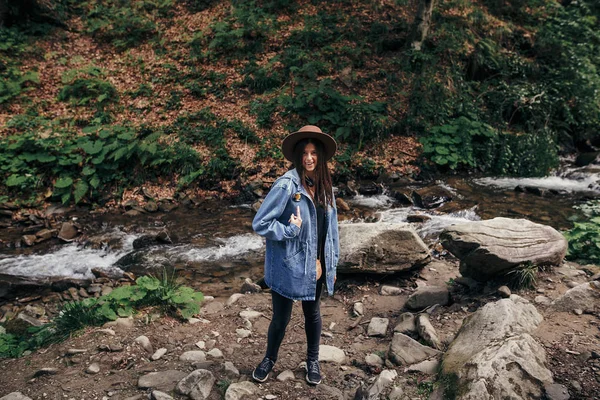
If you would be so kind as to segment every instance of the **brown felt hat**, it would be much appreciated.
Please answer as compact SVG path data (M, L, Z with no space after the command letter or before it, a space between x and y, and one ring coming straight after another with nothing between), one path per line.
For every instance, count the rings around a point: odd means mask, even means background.
M325 155L325 162L332 158L336 151L337 147L336 141L329 135L321 131L319 127L311 125L305 125L297 131L285 137L282 143L282 153L286 159L293 162L293 155L295 146L300 140L310 138L318 140L323 144Z

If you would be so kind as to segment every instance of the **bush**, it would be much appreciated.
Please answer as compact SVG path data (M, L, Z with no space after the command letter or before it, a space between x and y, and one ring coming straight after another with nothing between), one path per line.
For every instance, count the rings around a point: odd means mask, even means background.
M568 246L567 259L585 263L600 264L600 200L593 200L578 206L574 207L580 210L583 216L574 218L573 228L565 232L564 235L568 242Z
M30 328L24 335L0 334L0 358L11 358L20 357L26 351L31 351L50 344L63 341L75 333L88 326L98 326L116 318L130 316L138 309L145 307L157 307L165 313L183 319L188 319L195 315L199 312L200 304L203 300L203 294L178 283L175 271L163 270L161 276L144 276L137 279L135 285L118 287L109 294L96 299L92 298L66 303L55 318L48 324L35 328Z

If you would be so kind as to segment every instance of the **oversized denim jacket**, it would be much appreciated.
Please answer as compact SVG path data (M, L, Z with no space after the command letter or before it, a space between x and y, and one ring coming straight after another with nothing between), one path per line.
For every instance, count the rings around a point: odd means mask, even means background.
M311 197L300 183L300 179L296 169L289 171L275 181L253 220L253 229L260 235L266 237L265 272L265 283L274 291L285 297L295 300L315 300L316 287L317 231L317 220L316 209ZM327 231L325 247L325 260L323 273L326 273L326 284L329 295L333 295L334 282L339 255L339 237L336 206L327 206ZM299 205L302 223L300 228L289 222L290 216L295 213Z

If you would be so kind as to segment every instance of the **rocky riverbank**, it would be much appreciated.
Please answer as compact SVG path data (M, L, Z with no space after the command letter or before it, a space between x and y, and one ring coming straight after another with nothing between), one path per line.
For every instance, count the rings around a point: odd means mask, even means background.
M78 336L21 358L1 361L0 396L18 392L32 399L139 399L151 394L156 398L167 398L162 392L175 398L239 399L245 392L248 399L351 399L388 398L392 399L445 398L443 391L450 381L437 379L440 364L447 368L448 348L455 353L465 328L485 307L516 299L504 299L508 292L492 285L468 287L469 281L459 275L457 261L437 259L412 276L402 279L393 276L386 279L342 280L334 297L325 297L322 306L323 321L322 350L324 383L314 388L305 383L302 362L306 351L300 306L296 304L278 362L270 380L263 384L251 383L251 371L263 355L270 316L270 295L265 291L233 295L227 298L207 299L197 319L182 322L158 315L155 310L143 310L132 319L124 319L105 327L87 330ZM542 275L537 290L517 293L529 310L539 315L527 332L543 352L535 356L554 379L544 382L535 379L533 385L553 399L590 399L600 392L600 320L597 307L598 282L590 275L592 267L567 263ZM524 322L521 313L507 308L508 330ZM196 392L182 384L182 380L197 388ZM540 301L540 296L550 299L550 303ZM459 387L465 383L453 382Z

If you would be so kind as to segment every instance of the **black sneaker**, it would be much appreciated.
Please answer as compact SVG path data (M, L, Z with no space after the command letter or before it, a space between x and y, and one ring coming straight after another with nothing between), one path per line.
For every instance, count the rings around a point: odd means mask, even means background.
M252 374L253 379L260 383L265 382L268 378L270 372L273 368L275 362L267 357L265 357L261 362L254 370Z
M318 360L307 360L307 367L306 380L309 384L316 385L320 384L321 383L321 379L320 366Z

